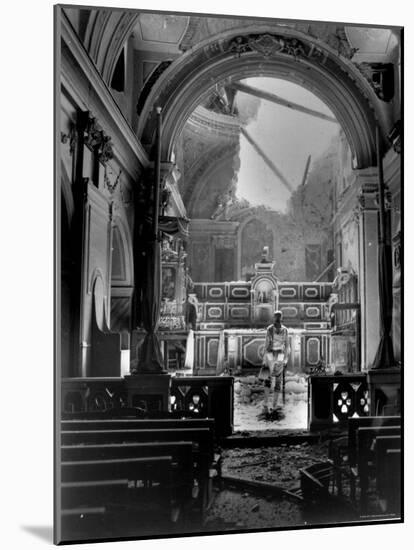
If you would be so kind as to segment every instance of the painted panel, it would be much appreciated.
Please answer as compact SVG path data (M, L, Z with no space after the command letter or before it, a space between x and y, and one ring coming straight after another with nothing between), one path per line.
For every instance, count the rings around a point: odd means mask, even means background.
M215 338L211 338L207 340L207 354L206 363L208 367L216 367L217 365L218 347L219 343L219 339Z
M230 306L228 312L229 310L229 315L230 319L239 319L237 320L244 319L249 320L250 318L250 310L249 306Z
M316 318L320 318L321 316L321 311L320 307L316 306L309 306L305 308L305 313L306 317L314 319Z
M264 355L265 339L263 338L254 338L249 341L243 347L243 363L247 362L255 366L260 366L262 363L263 353Z
M299 308L296 306L281 306L280 309L282 311L284 319L285 318L297 318L299 314Z
M279 286L279 298L282 299L298 299L298 288L293 286Z
M231 286L230 289L230 299L238 300L243 299L250 300L250 286L251 285L243 287L239 286Z
M313 299L318 298L319 300L320 296L320 288L315 286L311 286L313 287L304 287L304 298Z
M316 365L320 359L320 355L321 345L320 338L314 337L309 337L306 342L306 360L307 364L312 365Z
M210 305L206 304L206 321L211 320L215 321L220 320L224 320L224 309L223 305Z
M210 300L218 300L224 302L225 296L225 288L224 284L222 285L207 286L207 299Z

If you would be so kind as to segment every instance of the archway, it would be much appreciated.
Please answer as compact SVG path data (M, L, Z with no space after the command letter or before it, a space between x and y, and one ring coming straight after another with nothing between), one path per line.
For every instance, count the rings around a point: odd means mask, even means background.
M329 106L343 129L355 160L355 169L375 165L375 124L380 123L383 136L389 129L389 121L379 106L379 100L363 76L351 62L326 45L308 35L291 28L267 24L229 30L219 35L213 40L204 41L180 58L160 76L148 97L140 117L137 132L144 145L149 148L154 144L156 123L154 106L160 106L163 111L163 158L170 160L173 156L175 142L189 116L217 82L228 82L255 76L272 76L295 82L311 91Z

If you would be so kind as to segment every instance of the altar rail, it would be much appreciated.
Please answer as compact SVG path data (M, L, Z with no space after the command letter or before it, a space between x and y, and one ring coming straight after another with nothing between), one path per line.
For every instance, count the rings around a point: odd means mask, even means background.
M347 423L348 418L366 416L370 415L370 398L366 373L353 373L355 374L331 375L311 375L308 379L308 430L313 431L337 426L339 427Z
M165 413L177 417L214 418L217 436L229 436L233 430L233 378L228 376L195 376L193 377L172 377L170 391L171 413ZM130 401L128 394L128 386L124 378L93 378L68 378L62 379L61 390L61 403L62 413L85 413L127 407Z

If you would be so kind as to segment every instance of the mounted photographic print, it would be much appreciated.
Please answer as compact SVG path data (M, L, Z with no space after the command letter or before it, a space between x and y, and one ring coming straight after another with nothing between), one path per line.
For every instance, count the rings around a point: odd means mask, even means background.
M402 226L402 28L356 24L213 15L62 5L55 7L56 279L55 544L264 531L403 521L402 496Z

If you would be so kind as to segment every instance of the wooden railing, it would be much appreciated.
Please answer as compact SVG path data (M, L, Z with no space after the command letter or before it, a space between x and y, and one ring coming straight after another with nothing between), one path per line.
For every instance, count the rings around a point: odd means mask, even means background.
M196 376L194 377L175 377L171 378L170 399L170 411L164 411L167 416L197 418L215 418L216 435L223 436L231 435L233 428L233 377L225 376ZM131 402L128 392L132 390L123 378L67 378L62 380L61 391L61 405L62 413L81 413L126 408Z
M365 373L353 373L355 374L331 375L311 375L308 380L308 429L311 431L345 425L349 418L357 416L359 417L366 416L370 413L370 399L366 375Z
M216 434L223 436L231 435L233 428L233 413L234 409L233 396L234 395L233 386L234 381L233 377L227 376L212 377L208 376L197 376L193 377L175 377L172 379L171 392L171 409L173 413L177 412L181 412L183 416L187 416L203 418L209 417L215 419Z

